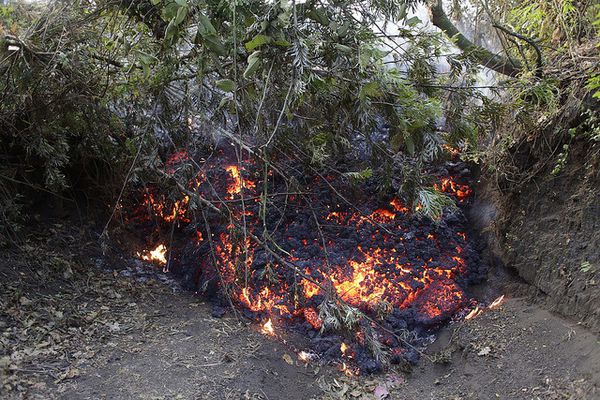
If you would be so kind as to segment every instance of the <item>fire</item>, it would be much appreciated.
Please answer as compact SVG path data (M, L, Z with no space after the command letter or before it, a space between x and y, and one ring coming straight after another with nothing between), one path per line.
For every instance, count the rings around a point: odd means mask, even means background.
M323 323L321 319L318 315L314 308L309 307L304 309L303 315L306 320L314 329L318 330L322 328L323 324Z
M303 362L306 363L308 363L313 360L316 356L314 353L312 353L304 351L300 351L298 354L298 359Z
M472 193L472 189L468 185L458 184L453 176L448 178L443 178L440 184L434 184L434 188L439 191L453 195L461 202L465 201Z
M228 198L233 199L234 197L242 192L242 189L253 189L256 187L256 183L248 179L244 179L241 173L241 169L236 165L229 165L225 169L231 177L233 181L227 187Z
M150 251L146 251L145 254L138 254L142 259L147 261L156 262L162 265L167 263L166 255L167 249L163 244L159 244L155 249Z
M465 320L469 320L474 318L480 315L485 311L483 310L490 310L498 308L503 302L505 297L505 295L501 295L501 296L497 298L488 305L487 307L481 308L477 306L473 309L465 316Z
M303 287L303 291L306 298L311 298L316 295L319 291L319 287L313 283L307 280L305 280L301 282L301 283ZM307 275L309 275L311 271L306 271Z
M488 307L488 309L493 309L498 307L503 303L505 296L506 295L501 295L501 296L494 300Z
M352 359L354 354L352 350L349 345L348 345L344 342L342 342L340 346L340 350L342 354L342 356L348 358L348 359Z
M151 210L154 215L165 222L169 223L178 220L182 222L190 222L190 220L185 216L189 202L189 197L185 196L180 200L174 202L170 202L161 195L158 199L151 193L144 196L144 205L147 209Z
M206 162L178 199L150 189L145 193L141 209L153 217L145 219L176 231L173 248L177 249L177 240L181 241L181 235L190 232L193 240L185 240L186 249L195 246L188 254L197 254L201 283L211 280L223 286L236 305L245 308L261 321L260 332L275 336L273 321L301 321L316 330L321 330L325 324L319 315L319 307L328 294L337 295L341 300L371 315L381 312L385 317L395 313L409 316L410 323L432 326L446 320L463 307L467 299L462 286L472 259L467 235L451 224L442 228L409 215L409 209L397 198L382 204L371 198L359 207L363 212L345 209L340 204L330 203L326 187L317 187L320 198L296 195L269 198L275 211L266 217L261 212L261 194L251 176L247 162L223 165L217 158ZM198 193L211 202L229 218L226 222L209 220L210 230L195 218L188 193ZM438 189L452 194L462 202L470 193L469 186L457 184L451 177L442 180ZM251 238L264 236L266 231L284 261L272 257ZM141 258L167 264L166 247L162 244ZM343 342L339 347L346 360L359 353L357 348ZM288 191L276 186L277 176L271 174L267 184L270 194ZM188 160L182 153L166 164L175 172L179 163ZM258 201L238 202L242 194ZM366 342L359 332L357 342L362 345ZM346 373L355 374L351 367L346 367ZM311 202L318 207L306 207ZM319 185L316 180L309 184Z
M459 148L451 146L452 145L447 144L443 144L442 147L443 148L454 158L459 156L461 152L461 151Z
M261 332L264 334L272 336L275 335L274 327L273 326L272 321L270 318L262 325Z
M409 210L406 206L401 203L399 199L395 198L389 203L389 204L393 207L396 212L407 214Z
M177 165L181 163L190 159L189 154L184 150L173 152L165 162L165 169L168 174L174 174L176 170Z
M240 193L242 189L242 176L241 178L239 167L234 165L232 165L225 168L228 173L230 174L233 179L233 183L227 186L227 193L231 196L235 195Z
M340 346L341 353L344 355L345 355L347 350L348 350L348 347L343 341Z
M477 306L469 312L465 317L465 320L469 320L476 317L477 316L481 313L481 309Z
M360 374L360 370L358 368L354 368L344 362L340 364L340 371L344 373L345 375L350 376L357 376Z

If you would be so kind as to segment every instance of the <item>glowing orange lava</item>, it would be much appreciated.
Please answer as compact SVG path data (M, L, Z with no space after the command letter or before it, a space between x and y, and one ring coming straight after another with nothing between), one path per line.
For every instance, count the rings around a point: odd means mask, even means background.
M202 272L214 273L209 278L226 289L234 303L252 312L257 320L262 320L261 333L275 335L273 321L304 320L316 331L324 328L318 308L327 296L334 295L352 306L371 314L401 310L414 319L433 326L465 306L466 295L457 280L466 272L469 256L466 233L456 231L456 227L441 227L413 218L400 199L394 198L387 205L370 199L361 208L364 212L350 210L339 204L322 202L311 214L301 212L323 200L315 197L287 196L273 227L268 225L259 207L263 199L248 169L249 162L221 165L218 160L193 177L178 200L171 192L168 196L157 191L145 192L142 207L153 215L152 221L172 229L184 227L194 234L193 244L199 255ZM223 211L218 222L210 221L210 229L200 220L192 193L201 194ZM456 183L455 177L443 178L436 188L463 201L472 193L470 187ZM165 265L167 249L161 244L139 257ZM284 260L275 258L257 244L256 237L274 241L272 247ZM181 152L166 164L174 174L189 157ZM340 349L347 360L355 349L343 343ZM258 201L240 202L245 195ZM271 194L281 188L268 187ZM345 373L354 374L353 370L346 366ZM489 308L497 307L500 300L491 304ZM314 217L314 224L307 223Z
M241 173L240 168L236 165L228 165L225 169L230 175L233 181L227 187L228 198L233 199L234 197L242 192L242 189L253 189L256 187L256 183L248 179L244 179Z
M440 184L434 184L434 188L439 191L450 194L455 195L458 200L462 202L468 198L472 193L472 189L467 185L463 185L456 182L454 177L450 177L448 178L443 178Z

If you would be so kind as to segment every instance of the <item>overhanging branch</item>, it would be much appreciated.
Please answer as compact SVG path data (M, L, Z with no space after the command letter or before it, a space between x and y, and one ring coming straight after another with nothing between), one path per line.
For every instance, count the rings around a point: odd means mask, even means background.
M536 62L536 74L539 78L543 78L543 64L544 66L543 56L539 46L533 39L527 37L512 31L498 24L493 24L493 28L494 27L511 36L513 36L524 41L534 48L537 57Z
M507 57L496 54L482 47L475 44L462 34L451 21L443 9L442 0L437 0L429 5L432 23L452 39L457 47L464 52L472 55L479 64L484 66L497 72L512 77L516 77L522 70L521 64L517 61Z

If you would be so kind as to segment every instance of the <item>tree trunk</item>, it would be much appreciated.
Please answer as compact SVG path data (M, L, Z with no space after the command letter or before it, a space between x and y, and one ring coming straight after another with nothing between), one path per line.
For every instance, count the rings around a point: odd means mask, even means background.
M510 58L495 54L484 48L473 43L460 32L448 17L443 8L441 0L437 0L429 6L432 23L444 32L448 37L452 39L455 44L460 50L473 56L479 64L507 76L515 77L521 72L522 68L519 62Z

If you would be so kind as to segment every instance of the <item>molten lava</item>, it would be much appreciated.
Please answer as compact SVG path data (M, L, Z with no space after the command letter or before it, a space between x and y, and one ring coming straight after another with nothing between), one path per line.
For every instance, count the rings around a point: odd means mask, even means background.
M177 225L180 239L174 246L180 253L171 252L180 268L193 268L194 284L199 288L219 287L254 318L264 321L260 332L274 336L273 321L303 321L307 329L321 330L326 319L319 307L325 299L336 298L372 316L378 316L389 329L405 329L407 325L430 327L436 326L464 307L467 300L463 287L468 278L473 253L461 225L453 222L435 223L422 218L413 217L400 199L392 198L382 202L373 195L356 209L350 210L337 204L336 193L329 189L331 185L344 186L330 176L325 185L319 180L306 181L305 195L287 194L290 190L271 175L267 184L251 179L252 163L223 164L216 158L204 163L201 170L189 183L185 193L178 199L150 190L144 194L139 214L149 211L156 221L172 229ZM436 188L463 201L471 194L471 189L450 177L443 178ZM223 214L200 213L191 204L190 193L196 193L214 204ZM144 259L166 264L166 247L160 244L156 249L143 255ZM178 162L186 162L187 156L180 154L168 163L169 173L178 171ZM285 259L283 263L257 242L257 236ZM343 342L340 349L348 360L356 349ZM402 345L392 337L385 343L391 347ZM193 233L193 240L186 239L185 232ZM270 196L262 196L262 190L266 187ZM349 366L346 373L356 373Z
M243 189L255 189L256 185L255 182L248 179L244 179L241 173L239 166L235 165L230 165L224 168L231 177L232 181L227 187L228 198L232 199L241 193Z
M454 177L442 178L441 183L434 185L434 188L439 191L455 196L460 202L464 202L472 193L472 189L468 185L464 185L457 183Z

